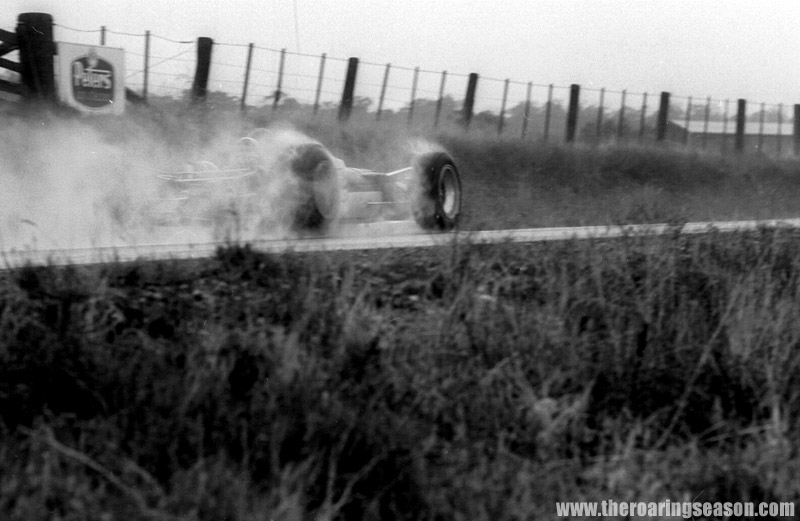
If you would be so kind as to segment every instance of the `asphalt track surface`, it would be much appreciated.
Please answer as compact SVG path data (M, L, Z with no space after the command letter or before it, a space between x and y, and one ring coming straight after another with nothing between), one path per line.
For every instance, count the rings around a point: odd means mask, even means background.
M510 243L531 243L552 241L618 238L624 236L655 236L667 233L698 234L715 231L728 232L752 230L763 227L800 228L800 219L704 222L693 222L680 225L658 224L639 224L616 226L592 226L434 233L424 233L412 222L400 221L354 225L335 236L307 238L274 239L253 241L249 243L254 250L271 253L288 252L312 252L366 250L400 248L424 248L446 246L456 241L475 244ZM226 243L217 242L151 244L90 248L60 249L11 249L0 252L0 268L13 269L27 264L40 265L73 265L144 260L193 259L212 257L218 248Z

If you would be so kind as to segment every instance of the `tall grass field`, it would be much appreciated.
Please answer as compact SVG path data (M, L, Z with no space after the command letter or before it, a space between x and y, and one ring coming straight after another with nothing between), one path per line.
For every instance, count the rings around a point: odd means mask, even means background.
M673 222L675 232L659 237L557 242L534 245L474 245L466 235L440 248L312 254L263 255L246 245L229 244L208 260L65 267L30 266L0 272L0 519L19 520L356 520L555 520L557 501L800 501L800 233L777 229L682 237L679 224L689 220L797 216L798 162L749 157L727 158L667 149L563 147L445 131L421 139L440 142L459 161L465 192L465 229L635 222ZM404 132L385 127L337 126L307 119L294 124L353 164L389 168ZM146 124L152 134L203 142L218 127L201 125L176 136L179 117L133 115L120 126L107 120L80 121L120 144ZM257 117L234 125L262 126Z

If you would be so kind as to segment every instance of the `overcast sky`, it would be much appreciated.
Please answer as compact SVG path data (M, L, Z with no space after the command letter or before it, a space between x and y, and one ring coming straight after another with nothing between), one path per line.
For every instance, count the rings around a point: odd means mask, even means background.
M218 42L243 43L339 57L358 56L363 60L458 73L478 72L483 76L566 86L574 82L591 87L654 93L665 90L679 96L738 98L770 103L800 104L800 0L281 0L6 0L0 27L13 28L19 12L40 11L51 13L59 25L92 30L104 25L116 31L141 33L145 30L179 40L209 35Z

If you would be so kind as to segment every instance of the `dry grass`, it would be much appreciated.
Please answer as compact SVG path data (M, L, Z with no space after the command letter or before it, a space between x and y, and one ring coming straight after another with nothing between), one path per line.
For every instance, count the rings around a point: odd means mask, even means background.
M260 519L267 512L280 519L464 519L536 519L553 517L555 500L655 501L669 499L798 501L792 478L800 468L794 431L798 428L800 368L798 316L800 264L796 235L765 229L746 234L550 244L542 247L457 245L439 250L309 256L265 256L240 247L222 250L214 262L56 269L31 267L5 275L0 303L0 407L3 431L0 512L8 519L103 519L107 518Z

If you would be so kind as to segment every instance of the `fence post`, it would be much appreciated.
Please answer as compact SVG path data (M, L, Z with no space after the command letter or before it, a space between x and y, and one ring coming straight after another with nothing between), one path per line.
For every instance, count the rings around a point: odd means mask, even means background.
M282 96L282 85L284 70L286 49L282 48L280 53L280 57L278 75L277 81L276 90L274 94L272 110L274 111L277 110L280 100Z
M777 114L778 122L777 120L778 126L778 136L777 142L776 157L779 158L782 156L782 136L783 114L783 105L781 102L778 106L778 116Z
M211 60L213 44L213 40L208 37L199 37L197 40L197 59L195 76L192 88L192 103L205 102L207 95L207 89Z
M729 114L729 110L730 100L726 99L724 104L723 127L723 132L721 149L723 154L727 152L727 133ZM705 136L704 138L704 148L705 146Z
M739 153L743 152L745 144L745 139L746 103L746 99L738 99L736 122L736 129L735 150Z
M498 127L498 135L502 134L504 127L505 112L506 108L508 91L509 85L509 79L506 79L504 83L504 88L502 100L501 105L501 109L499 114Z
M794 104L793 132L794 146L794 152L795 156L800 155L800 104Z
M647 105L647 99L648 95L645 91L643 94L642 109L641 107L640 121L639 134L638 138L640 143L642 143L644 139L645 129L645 124Z
M386 66L382 85L380 95L379 102L376 115L376 120L380 121L386 91L391 67L391 63L387 63Z
M149 68L150 46L150 32L148 29L145 33L145 41L144 60L143 83L143 94L142 96L145 102L148 96L149 76ZM199 47L198 52L199 54Z
M249 82L251 66L254 44L249 42L248 48L245 71L244 82L241 100L240 109L242 112L246 111L246 100Z
M601 88L600 93L599 104L597 113L596 128L596 139L598 144L600 143L602 136L602 126L603 120L604 106L605 88Z
M525 139L527 132L529 120L531 104L532 82L528 82L527 88L526 99L523 118L521 134L521 138Z
M763 152L763 135L765 112L765 104L766 103L762 102L760 107L759 118L758 148L758 152L761 153Z
M321 56L319 72L314 104L313 109L313 114L316 115L319 109L321 90L323 82L324 72L326 59L326 55L324 52Z
M548 97L545 112L544 130L543 137L543 141L547 143L549 136L550 124L552 111L553 85L554 84L550 84L548 88Z
M670 92L661 92L659 109L657 121L656 141L660 142L664 141L666 135L670 98Z
M566 126L566 142L571 143L574 141L576 133L578 116L578 110L580 87L577 83L570 86L570 93Z
M468 129L472 118L474 106L474 101L477 87L478 77L479 77L477 73L470 73L468 80L468 84L462 111L462 117L463 125Z
M352 109L355 85L359 59L355 57L351 57L348 62L348 66L342 98L338 117L339 121L346 121L349 119Z
M626 100L627 91L623 89L621 96L621 102L618 121L617 132L617 140L621 141L624 136L624 119Z
M443 101L444 92L446 79L447 75L446 69L442 74L440 85L439 94L437 101L435 115L434 127L437 127L439 122Z
M710 112L711 98L707 97L704 114L704 123L702 139L702 146L704 150L706 148L708 132L710 117ZM727 99L726 101L725 116L725 120L723 131L723 145L726 137L724 135L727 128Z
M690 96L687 100L687 108L685 116L684 132L683 137L683 144L688 146L689 138L689 128L691 119L692 103L692 97Z
M22 82L25 87L24 96L27 100L42 100L47 102L56 103L56 92L54 66L55 44L53 40L53 19L51 15L44 13L23 13L18 16L18 22L16 30Z
M106 26L101 26L100 37L100 45L105 47L106 43Z
M408 123L409 127L412 124L414 107L417 88L419 71L419 67L415 67L412 85L411 99L409 106Z

